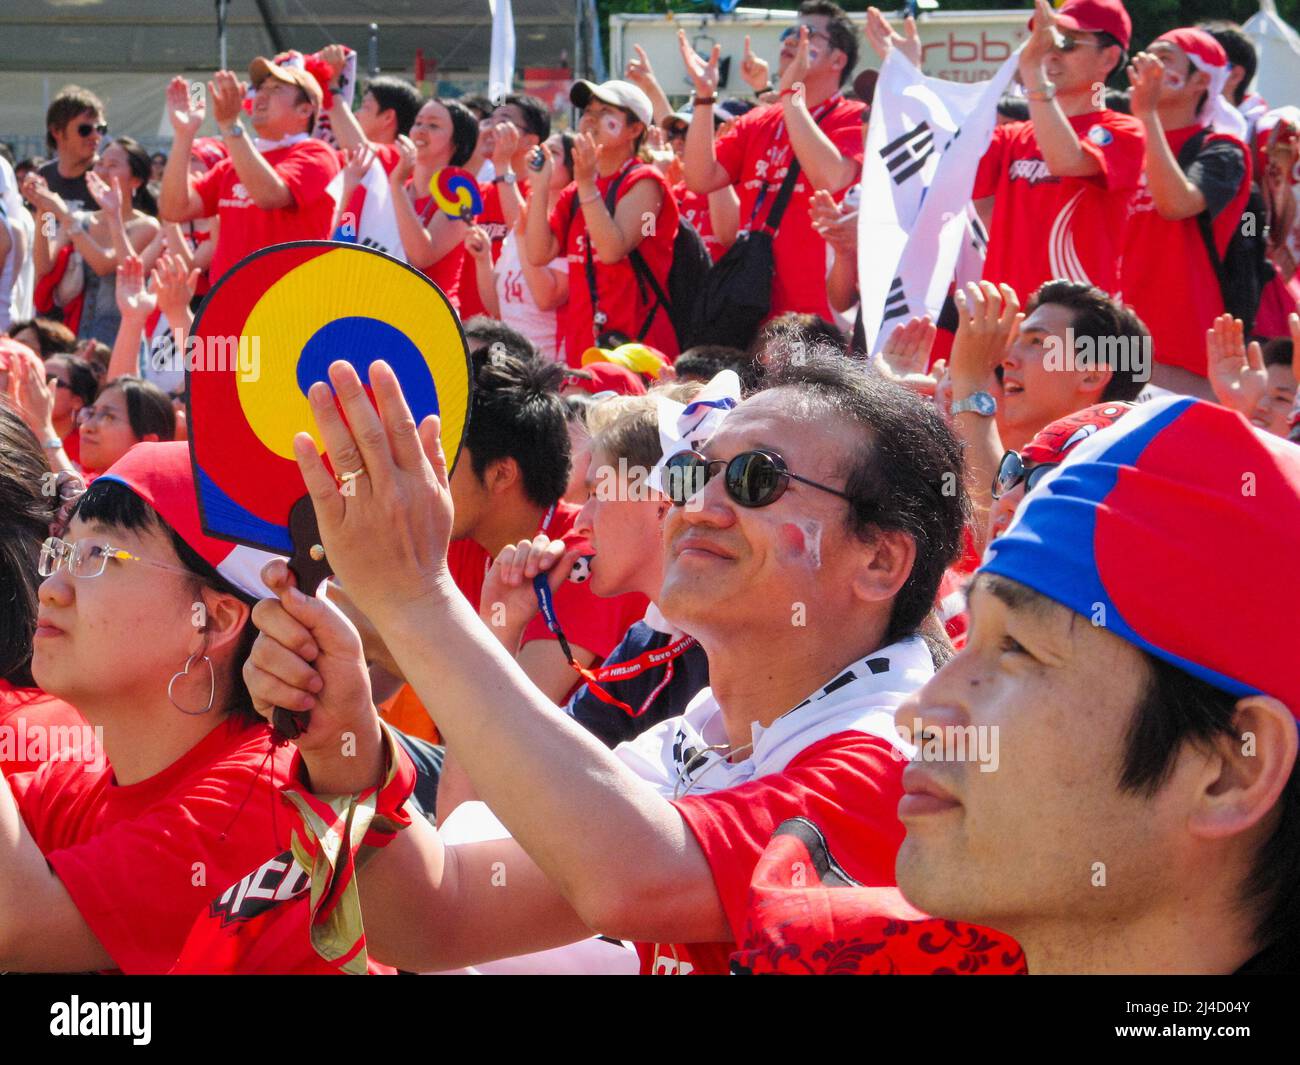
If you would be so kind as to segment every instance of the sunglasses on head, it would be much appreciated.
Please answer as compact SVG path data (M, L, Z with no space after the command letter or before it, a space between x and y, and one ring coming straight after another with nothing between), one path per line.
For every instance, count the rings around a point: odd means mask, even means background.
M791 480L816 488L852 502L851 497L839 490L815 482L790 472L783 458L774 452L763 450L744 451L729 460L717 459L711 460L696 452L688 450L672 455L665 464L663 480L667 494L674 505L681 506L703 489L719 467L724 468L724 485L730 498L739 505L750 508L758 508L772 504L783 495Z
M1018 452L1009 449L1000 462L992 487L992 498L998 499L1013 491L1021 482L1025 484L1026 491L1032 490L1048 472L1057 468L1061 463L1043 463L1027 467Z
M92 132L97 132L104 136L107 133L108 127L106 123L100 123L96 124L88 123L80 123L77 128L77 132L82 138L90 136Z

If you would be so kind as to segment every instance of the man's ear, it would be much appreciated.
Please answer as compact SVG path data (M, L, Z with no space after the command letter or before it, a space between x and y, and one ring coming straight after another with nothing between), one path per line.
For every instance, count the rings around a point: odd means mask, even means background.
M1233 723L1234 734L1215 736L1205 766L1197 802L1188 820L1189 829L1201 839L1224 839L1248 831L1261 822L1274 810L1295 769L1300 742L1296 718L1277 698L1253 694L1242 699L1235 705Z
M488 463L484 471L483 482L489 494L499 494L509 490L513 486L522 482L522 473L517 462L513 457L505 456Z
M876 531L870 543L862 543L859 551L855 553L859 560L852 576L853 591L862 602L885 602L895 597L911 575L918 554L914 537L902 531Z
M1092 405L1099 401L1100 395L1104 392L1114 375L1114 370L1101 368L1083 371L1079 377L1078 391L1090 397L1085 405Z

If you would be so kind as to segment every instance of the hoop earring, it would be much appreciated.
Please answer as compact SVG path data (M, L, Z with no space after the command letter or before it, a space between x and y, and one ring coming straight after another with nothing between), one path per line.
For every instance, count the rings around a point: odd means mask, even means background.
M167 692L169 699L178 710L188 716L200 716L209 712L213 707L215 696L215 672L209 657L196 652L188 657L183 669L175 673L169 682ZM209 669L210 689L207 703L203 709L195 711L187 710L176 701L173 694L173 689L176 682L189 674L191 665L200 656Z

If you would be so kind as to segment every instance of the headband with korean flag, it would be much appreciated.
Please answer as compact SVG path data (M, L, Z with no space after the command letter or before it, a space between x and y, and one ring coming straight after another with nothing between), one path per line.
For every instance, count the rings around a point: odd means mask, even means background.
M661 452L660 459L648 477L648 485L656 491L665 492L662 473L666 460L683 450L697 450L718 430L729 411L737 406L741 398L741 381L734 370L723 370L713 377L689 403L685 404L663 397L657 399Z
M1172 44L1186 54L1194 67L1208 75L1210 80L1206 101L1197 118L1217 132L1230 134L1243 141L1247 140L1248 132L1245 117L1221 94L1233 67L1223 47L1206 31L1193 28L1181 28L1164 33L1157 41Z

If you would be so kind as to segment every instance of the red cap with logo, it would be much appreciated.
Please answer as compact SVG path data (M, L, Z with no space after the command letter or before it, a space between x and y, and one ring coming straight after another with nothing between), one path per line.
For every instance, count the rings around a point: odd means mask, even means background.
M1078 32L1107 33L1116 38L1127 52L1130 45L1132 33L1131 19L1121 0L1067 0L1056 12L1059 24L1062 28ZM1034 18L1028 24L1033 28Z

